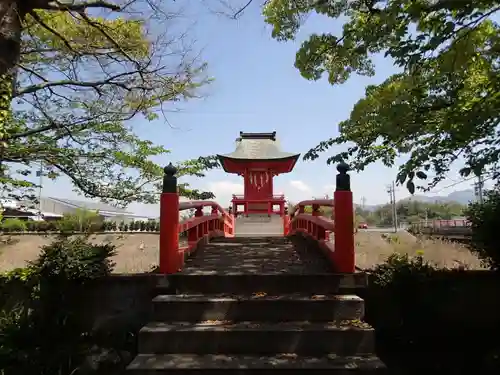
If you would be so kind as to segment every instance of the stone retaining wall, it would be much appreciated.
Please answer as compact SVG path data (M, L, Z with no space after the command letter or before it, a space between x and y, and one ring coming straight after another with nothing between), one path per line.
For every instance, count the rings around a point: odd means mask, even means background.
M500 327L500 300L497 296L500 285L499 275L489 271L440 272L431 279L421 283L401 298L375 288L361 289L356 292L366 300L366 319L377 328L386 329L397 328L400 322L413 313L429 330L437 328L444 329L460 327L467 327L471 329L488 329L492 327ZM154 295L154 287L161 276L152 274L124 275L117 274L90 283L85 294L81 296L83 305L88 311L87 317L95 327L121 325L139 325L147 321L150 312L151 300ZM0 299L2 307L11 306L17 301L27 298L24 294L24 290L19 286L12 285L11 290L5 290Z

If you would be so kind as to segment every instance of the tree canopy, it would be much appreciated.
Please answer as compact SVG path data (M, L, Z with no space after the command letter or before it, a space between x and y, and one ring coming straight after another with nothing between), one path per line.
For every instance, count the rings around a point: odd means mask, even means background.
M284 41L294 39L307 15L315 13L343 22L342 35L328 33L311 35L297 52L295 64L303 77L309 80L317 80L326 75L332 85L343 84L354 74L371 77L375 71L373 56L380 53L391 59L401 72L386 79L382 84L367 86L364 98L356 103L348 119L339 124L339 135L323 141L304 155L306 160L312 160L333 146L348 144L347 149L330 157L328 163L345 160L356 170L362 170L371 163L380 161L387 166L393 166L398 155L409 155L407 161L399 167L398 182L405 183L411 194L415 191L414 177L428 181L418 187L424 189L432 188L447 175L453 162L462 159L466 165L459 171L464 177L472 173L479 174L496 168L500 157L500 132L498 127L500 108L500 40L499 25L493 18L500 9L500 0L269 0L263 10L266 22L273 26L272 34L277 40Z
M0 0L0 78L0 155L1 163L0 182L3 190L14 196L30 196L35 185L32 175L42 164L44 176L53 179L66 175L79 193L105 201L124 204L133 201L152 203L157 200L163 169L152 160L168 152L164 147L139 137L135 132L131 120L136 124L154 120L171 109L172 103L196 97L199 87L210 81L204 74L205 65L190 56L189 46L184 39L184 34L169 29L176 15L164 2L157 0L120 1ZM178 164L179 176L188 175L203 176L203 171L218 164L211 158L200 158ZM191 198L210 198L211 194L189 189L187 185L182 185L181 194ZM150 133L158 131L151 124Z
M467 207L456 202L426 202L418 200L407 199L396 202L396 210L398 221L411 224L419 222L426 219L431 220L450 220L464 215ZM371 226L378 226L385 227L393 225L392 218L392 212L393 208L391 204L385 204L367 209L360 205L355 205L355 222L356 226L362 223L366 223ZM331 207L321 207L320 210L322 215L331 218L333 213ZM295 206L295 203L289 202L288 204L290 213ZM306 206L304 211L308 213L312 213L312 207Z

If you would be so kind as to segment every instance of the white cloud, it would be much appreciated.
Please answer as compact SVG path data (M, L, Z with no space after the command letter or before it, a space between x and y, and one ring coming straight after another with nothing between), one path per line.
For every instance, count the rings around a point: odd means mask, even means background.
M336 189L336 185L330 184L328 185L326 185L322 188L325 190L325 194L331 194L331 192L332 192Z
M300 180L293 180L289 182L291 183L290 184L293 188L302 192L306 192L309 193L312 191L310 187L307 184Z
M229 207L233 194L243 194L244 190L243 184L239 183L236 183L228 181L222 181L218 182L212 182L207 185L207 190L215 194L215 199L213 199L223 207Z

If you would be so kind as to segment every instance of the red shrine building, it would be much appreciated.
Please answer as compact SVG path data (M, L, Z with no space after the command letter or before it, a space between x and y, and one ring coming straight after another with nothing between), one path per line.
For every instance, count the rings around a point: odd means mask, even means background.
M292 171L300 155L282 151L276 138L276 132L268 133L248 133L240 132L240 136L236 140L236 148L234 152L218 156L224 170L228 173L233 173L244 177L244 195L233 195L232 204L232 210L235 215L242 214L246 215L253 214L276 214L283 215L286 203L284 195L274 195L273 188L273 178L279 174L288 173ZM274 211L277 205L279 210Z

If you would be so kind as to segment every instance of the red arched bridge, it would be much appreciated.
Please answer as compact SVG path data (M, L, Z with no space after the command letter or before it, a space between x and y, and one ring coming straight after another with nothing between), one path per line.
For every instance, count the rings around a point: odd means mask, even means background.
M213 239L222 238L228 239L228 243L239 241L229 239L238 238L238 224L231 208L227 211L214 201L198 201L180 202L177 188L176 169L171 165L165 168L164 187L160 202L161 213L160 218L160 250L159 269L162 274L174 274L182 271L189 263L189 257ZM281 223L281 231L272 233L273 237L304 237L315 242L322 255L333 271L341 273L355 273L355 267L353 205L353 200L347 172L347 165L338 165L339 173L337 177L337 189L334 193L334 199L305 200L299 203L288 214L288 209L284 209L280 217ZM194 216L181 222L179 212L187 210L195 210ZM321 215L320 207L331 207L335 220ZM180 246L180 236L183 232L187 234L187 245ZM305 213L305 207L312 207L311 213ZM206 207L210 208L210 214L203 213ZM196 267L203 268L203 262L198 262ZM255 238L264 237L254 232ZM239 224L243 227L248 224L243 222Z
M160 227L159 282L153 305L151 320L139 333L138 355L127 369L139 375L153 374L198 373L222 368L232 374L253 373L270 370L301 371L310 374L326 370L335 374L360 373L381 373L386 369L375 354L375 330L364 322L364 302L355 292L367 285L366 275L355 271L353 203L348 166L343 163L337 166L336 189L332 200L304 200L288 211L283 196L273 196L272 182L275 175L291 171L299 155L284 153L278 150L274 133L241 133L234 153L220 156L224 170L244 176L245 195L233 197L232 206L228 211L214 201L179 202L176 169L171 164L166 167L160 204ZM195 210L194 216L180 222L180 211ZM332 218L321 216L321 207L331 207ZM181 246L180 234L187 234L187 243Z

